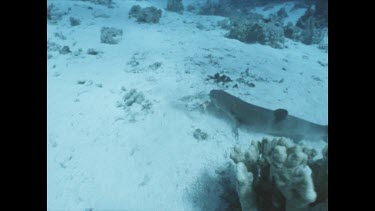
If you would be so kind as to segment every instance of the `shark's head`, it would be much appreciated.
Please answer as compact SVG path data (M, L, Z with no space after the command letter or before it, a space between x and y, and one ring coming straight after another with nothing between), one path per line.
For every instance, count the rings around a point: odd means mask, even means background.
M219 90L211 90L209 94L211 99L213 98L217 98L220 94L221 93L223 93L223 91Z
M226 95L226 93L224 91L220 90L211 90L209 94L211 101L216 107L222 107L224 104L225 99L224 99Z
M210 94L210 97L212 101L221 102L228 101L228 98L232 98L231 97L229 94L222 90L211 90L209 96Z

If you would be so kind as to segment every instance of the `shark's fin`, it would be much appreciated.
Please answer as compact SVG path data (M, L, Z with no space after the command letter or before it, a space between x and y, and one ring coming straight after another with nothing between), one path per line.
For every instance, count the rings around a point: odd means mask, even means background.
M287 117L288 113L289 112L285 109L278 109L274 110L274 119L275 123L277 123L283 120Z

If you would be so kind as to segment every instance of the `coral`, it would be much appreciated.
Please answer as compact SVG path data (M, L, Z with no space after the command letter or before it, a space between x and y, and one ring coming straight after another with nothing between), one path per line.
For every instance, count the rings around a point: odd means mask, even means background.
M307 156L308 157L307 160L307 164L309 165L313 163L314 162L313 158L317 156L318 153L317 152L315 149L312 149L305 147L304 146L303 151Z
M187 11L191 12L195 10L197 8L195 6L190 4L190 5L187 6Z
M255 87L255 84L246 80L242 78L238 78L236 81L239 83L252 88Z
M129 11L128 16L129 14L129 17L137 18L138 14L141 12L141 8L142 9L140 5L133 5Z
M316 161L310 165L312 170L313 170L313 179L316 191L318 195L317 199L315 203L315 204L322 203L328 201L328 144L322 151L323 158L320 159Z
M91 2L95 4L101 5L108 6L108 7L112 5L113 1L111 0L80 0L83 1L87 1Z
M253 142L245 152L242 152L239 146L235 146L234 149L234 151L230 154L230 158L236 163L237 163L241 162L245 164L247 168L248 169L253 172L255 172L257 163L260 155L259 152L258 148Z
M58 44L54 42L48 41L47 42L47 51L59 51L61 48L62 47Z
M320 38L320 41L318 47L318 48L323 50L328 51L328 29L326 28L322 30L320 36L321 34Z
M122 38L123 33L122 29L118 29L113 27L102 27L101 32L101 38L100 38L102 43L111 44L118 44Z
M231 26L230 21L229 19L224 19L222 20L217 22L218 27L219 26L223 29L229 30Z
M312 25L311 27L304 29L301 34L300 41L306 45L317 44L321 43L322 40L324 35L324 31L320 29L314 28Z
M322 38L322 30L323 30L328 27L328 16L325 11L325 4L321 2L323 1L317 1L322 3L314 5L312 5L298 21L297 20L296 26L302 29L303 31L300 39L302 43L307 44L319 44Z
M138 22L153 23L159 23L160 17L161 19L162 12L161 10L154 7L147 7L142 9L140 15L138 15L137 20Z
M126 64L127 64L127 66L125 70L124 69L125 72L138 73L150 71L154 71L157 72L163 70L163 63L152 58L148 58L148 53L144 52L138 52L134 53Z
M289 23L285 26L284 27L284 33L285 37L286 37L293 40L298 41L299 41L302 33L302 29L293 25L291 22L287 22Z
M311 169L307 165L307 160L308 156L302 152L302 147L294 147L290 148L287 156L286 152L285 146L285 160L272 160L270 171L271 177L275 183L276 187L282 194L286 200L286 206L301 208L305 207L316 200L317 195L314 189L314 186L312 178L312 173ZM275 146L273 154L276 152L279 146Z
M50 4L49 6L48 4L47 11L47 20L51 23L57 23L57 21L61 20L63 15L65 15L69 13L64 11L59 11L59 10L54 4Z
M231 22L232 24L231 29L227 35L225 35L229 38L234 39L247 43L252 43L259 42L260 44L269 45L275 48L283 48L284 38L284 31L281 24L273 19L265 19L260 15L251 13L247 15L241 15L231 18Z
M59 48L59 53L65 55L63 54L67 54L71 53L71 51L68 46L63 46L60 50Z
M236 178L237 182L236 184L236 188L239 198L242 210L243 211L256 211L258 210L256 206L256 197L255 192L253 189L253 184L252 186L253 180L254 178L252 173L248 171L246 166L242 162L238 162L236 166Z
M285 26L283 28L285 37L289 38L295 41L299 41L307 45L318 44L318 48L322 49L326 51L328 50L328 0L317 0L313 1L305 2L308 8L303 16L299 18L295 26L290 22ZM281 21L285 13L280 10L277 14L273 19Z
M102 53L102 52L92 48L90 48L87 50L87 54L92 55L97 55Z
M155 70L161 67L162 66L162 62L154 62L154 63L148 66L150 68L154 70Z
M143 116L148 114L153 111L151 111L152 104L149 100L145 99L144 94L136 89L132 89L128 91L123 87L122 89L125 93L122 99L122 101L118 102L117 103L117 107L118 107L122 108L125 112L129 122L134 122Z
M132 17L137 19L137 22L150 23L159 23L162 13L162 10L158 9L155 7L150 7L142 8L138 5L134 5L130 10L128 14L130 19Z
M207 0L205 4L200 8L199 14L204 15L212 15L229 17L239 12L245 12L249 10L253 4L253 1L245 0Z
M169 11L176 12L182 14L184 9L184 7L182 3L182 0L168 0L166 9Z
M277 16L281 17L279 18L284 18L288 17L288 15L284 7L279 10L278 11L276 14L277 14Z
M328 0L317 0L316 3L316 15L321 17L321 19L322 17L327 24L328 21Z
M62 34L62 32L56 32L55 31L54 36L62 40L66 40L67 39L65 35Z
M220 2L216 2L211 0L207 0L205 4L199 9L199 14L202 15L209 15L226 16L230 16L233 12L233 10L230 4L227 2L221 0Z
M305 44L308 45L314 44L318 44L318 48L325 50L328 50L328 29L326 28L316 28L313 23L313 19L309 19L309 21L306 21L303 29L297 26L293 26L290 22L284 27L284 33L285 37L289 38L296 41L300 41Z
M209 135L205 132L204 132L200 129L196 129L193 134L193 137L199 141L204 140L206 140L208 136Z
M220 75L220 73L216 73L216 74L213 75L215 76L207 76L209 77L205 80L212 80L216 83L222 83L223 86L226 83L233 81L230 77L224 74Z
M237 182L238 186L237 190L240 200L243 210L253 210L257 208L260 210L284 210L288 211L297 210L311 210L316 209L321 206L325 207L326 205L321 203L328 203L328 188L327 184L328 178L328 171L327 164L328 159L327 146L323 151L323 158L315 161L313 159L318 153L314 150L301 145L295 145L291 140L283 138L273 139L274 140L266 139L256 143L254 142L243 152L240 147L235 146L230 157L236 165L237 173Z
M69 18L70 24L71 26L75 26L80 25L81 21L82 20L72 17Z

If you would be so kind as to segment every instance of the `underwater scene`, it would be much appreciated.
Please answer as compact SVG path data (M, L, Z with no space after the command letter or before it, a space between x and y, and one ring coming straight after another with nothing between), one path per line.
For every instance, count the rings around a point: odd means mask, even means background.
M47 0L47 211L58 211L324 211L328 210L328 0L72 0Z

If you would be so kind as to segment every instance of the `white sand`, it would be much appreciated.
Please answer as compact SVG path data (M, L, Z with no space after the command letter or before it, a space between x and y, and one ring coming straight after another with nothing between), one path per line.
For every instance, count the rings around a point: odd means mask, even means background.
M258 44L246 44L224 37L225 31L215 24L224 17L201 16L186 12L182 15L164 10L165 1L137 1L115 0L116 5L112 9L86 2L65 0L51 1L61 10L72 9L57 25L48 24L48 39L61 45L68 45L73 52L81 48L83 52L79 56L54 54L47 64L48 98L48 158L47 162L48 174L48 210L84 210L89 207L96 210L214 210L219 204L220 187L211 187L203 182L206 174L216 177L215 170L230 162L229 153L236 142L231 132L231 125L206 113L184 109L186 103L180 98L223 88L204 79L220 71L236 80L248 67L250 73L263 78L266 82L253 81L256 87L252 88L239 84L239 89L229 87L227 91L251 103L272 109L285 108L293 115L321 124L327 124L328 82L328 69L317 62L328 63L327 54L315 46L308 46L288 40L286 49L277 49ZM139 90L152 104L150 113L136 115L136 122L129 122L126 112L115 105L125 95L121 88ZM128 11L135 3L144 6L157 6L164 11L159 25L139 24L133 19L128 19ZM123 29L123 40L117 45L100 44L100 30L104 25ZM240 144L247 145L251 139L260 139L263 135L240 131ZM192 135L197 127L208 134L208 140L198 141ZM79 26L71 27L68 20L72 16L82 20ZM140 64L134 68L128 64L135 52ZM85 54L89 47L104 52L99 56ZM93 18L93 10L108 14L110 18ZM156 70L149 68L155 62L162 62L161 67ZM54 36L55 32L60 32L68 39L62 40ZM195 26L199 22L208 30L200 30ZM78 80L86 80L86 84L77 84ZM195 201L201 191L204 197ZM322 143L310 144L319 148Z

